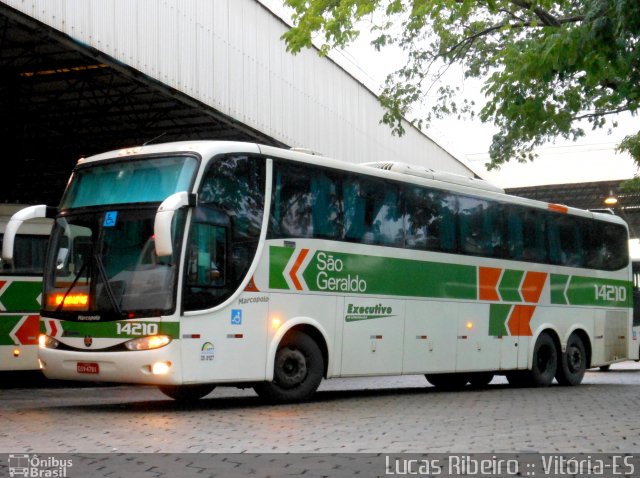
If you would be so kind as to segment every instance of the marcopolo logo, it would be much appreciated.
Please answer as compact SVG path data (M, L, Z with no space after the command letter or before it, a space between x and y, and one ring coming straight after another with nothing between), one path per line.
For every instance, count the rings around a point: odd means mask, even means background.
M52 456L41 457L37 455L21 454L10 454L8 458L9 472L10 477L20 476L38 478L66 478L68 470L73 464L71 459L62 459Z
M345 321L347 322L376 319L385 318L394 316L392 307L381 304L377 304L372 306L364 305L358 305L350 303L347 306Z

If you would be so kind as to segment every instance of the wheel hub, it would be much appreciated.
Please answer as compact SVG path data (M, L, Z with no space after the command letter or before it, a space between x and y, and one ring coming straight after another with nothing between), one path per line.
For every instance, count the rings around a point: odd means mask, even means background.
M289 388L296 386L302 383L307 374L307 365L305 356L299 350L285 349L279 356L276 365L276 379L281 386Z

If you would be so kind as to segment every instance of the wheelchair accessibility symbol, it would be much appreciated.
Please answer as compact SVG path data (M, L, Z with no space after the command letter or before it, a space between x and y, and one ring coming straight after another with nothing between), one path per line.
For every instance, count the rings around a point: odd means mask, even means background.
M231 314L231 324L234 325L241 325L242 323L242 310L238 309L232 309Z

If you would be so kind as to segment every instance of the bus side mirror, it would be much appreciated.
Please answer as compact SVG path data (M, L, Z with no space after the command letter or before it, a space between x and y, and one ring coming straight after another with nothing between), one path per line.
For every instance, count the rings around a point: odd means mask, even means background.
M38 218L54 218L56 213L56 209L43 205L37 205L26 207L13 214L6 226L3 239L2 254L3 261L12 261L13 259L15 237L22 223L28 220Z
M156 214L154 224L155 250L158 257L167 256L171 256L173 252L171 227L173 218L176 211L183 207L196 205L196 195L184 191L173 194L165 199L160 205Z

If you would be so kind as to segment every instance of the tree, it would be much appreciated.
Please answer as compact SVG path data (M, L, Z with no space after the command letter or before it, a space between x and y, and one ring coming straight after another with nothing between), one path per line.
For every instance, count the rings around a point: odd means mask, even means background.
M378 50L393 44L403 49L408 60L404 66L387 77L380 99L385 111L382 121L390 126L394 134L403 135L402 119L408 116L414 106L425 102L428 92L436 93L424 116L411 120L418 127L426 126L433 118L451 114L469 118L477 114L482 121L494 123L498 129L490 147L489 170L513 159L523 162L535 158L534 148L558 137L574 140L584 135L585 120L593 129L616 126L616 114L624 112L637 113L640 99L640 0L283 0L292 10L294 27L283 35L288 49L294 54L320 40L319 53L325 56L333 47L345 47L358 37L364 26L374 34L373 46ZM482 78L486 102L476 114L475 102L461 98L457 87L436 86L439 77L454 63L463 66L465 78ZM640 166L640 132L625 138L618 148L630 154Z

